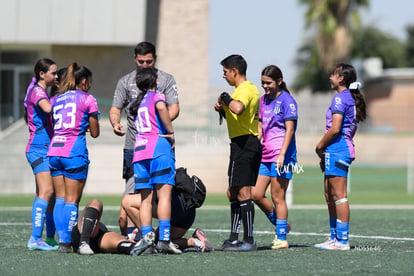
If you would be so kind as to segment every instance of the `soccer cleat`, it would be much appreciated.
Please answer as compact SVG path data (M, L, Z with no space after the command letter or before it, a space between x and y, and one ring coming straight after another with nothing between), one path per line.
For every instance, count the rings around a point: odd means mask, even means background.
M142 237L142 233L140 229L136 228L132 231L134 232L129 233L127 236L128 239L133 240L136 242L140 240Z
M325 247L333 244L336 242L336 239L331 239L333 238L329 237L328 240L322 243L316 244L314 246L315 248L319 248L320 249L321 247Z
M94 253L94 252L90 247L90 246L87 242L83 241L82 241L79 246L78 251L79 254L82 255L93 255Z
M205 233L202 229L198 228L197 228L192 235L192 236L194 239L194 246L197 252L208 252L212 251L213 247L211 243L207 238Z
M345 251L350 250L350 246L348 240L346 243L338 242L340 241L336 241L333 243L329 244L319 247L319 249L328 250L338 250Z
M54 238L52 237L47 237L45 241L48 245L56 247L56 249L58 248L58 244Z
M291 229L291 227L289 223L287 225L287 233L290 233Z
M282 240L275 238L272 242L271 250L272 249L280 249L289 248L289 245L287 241L286 240Z
M257 247L256 242L251 243L245 242L247 241L238 242L238 243L236 247L229 247L223 250L225 251L242 252L257 251Z
M57 250L57 248L49 245L41 239L35 239L31 237L28 242L27 246L29 250L37 250L48 251L52 251Z
M158 241L156 248L157 248L158 252L166 254L181 254L182 252L178 247L177 245L170 241Z
M153 232L149 232L140 240L137 242L130 252L130 255L133 256L138 256L140 255L146 250L153 245L155 238L155 233Z
M58 252L59 253L72 253L73 251L71 247L71 244L69 243L59 243Z
M237 240L233 241L231 241L227 239L228 240L224 240L222 244L214 248L215 251L225 251L229 249L230 248L237 247L240 242L241 244L241 242Z
M157 254L158 252L156 248L155 244L153 244L145 250L142 254L142 255L146 255Z

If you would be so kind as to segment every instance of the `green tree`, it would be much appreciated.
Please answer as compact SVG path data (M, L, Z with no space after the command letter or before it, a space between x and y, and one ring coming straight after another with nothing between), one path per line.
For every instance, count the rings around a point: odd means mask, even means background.
M326 70L330 70L337 62L348 59L351 50L352 40L352 28L358 28L360 24L360 20L358 8L363 7L368 5L368 0L300 0L301 3L308 6L306 13L306 28L314 27L316 31L315 38L317 51L320 61L321 67Z
M314 28L315 35L307 40L304 45L300 48L297 63L300 67L298 77L299 81L293 85L298 89L309 86L314 90L318 86L323 90L328 90L328 83L323 84L303 83L307 79L317 81L322 79L321 73L326 75L334 66L337 62L349 60L352 44L352 30L360 26L360 20L358 8L368 6L369 0L299 0L300 4L307 5L306 16L306 27L309 29ZM308 54L308 60L305 59Z
M374 27L363 27L354 33L354 42L351 53L352 58L358 58L379 57L382 59L384 68L394 68L407 66L406 53L406 49L405 44L396 38Z
M322 91L326 91L330 88L328 84L328 80L326 71L322 69L316 47L313 38L308 38L298 51L298 53L295 62L299 70L298 76L292 86L295 90L299 90L305 88L310 88L312 92Z
M411 25L406 27L407 35L408 36L406 44L406 58L407 66L410 67L414 67L414 25Z

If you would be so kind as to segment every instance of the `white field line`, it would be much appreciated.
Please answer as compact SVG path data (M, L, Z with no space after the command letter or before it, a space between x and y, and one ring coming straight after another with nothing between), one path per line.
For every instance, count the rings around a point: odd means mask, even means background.
M352 234L348 235L352 238L371 239L391 240L396 241L414 241L414 238L404 237L400 237L378 236L373 236L355 235ZM327 238L328 234L326 233L320 233L310 232L306 233L298 232L291 232L287 235L302 236L326 236ZM0 226L25 226L30 227L32 223L25 223L19 222L15 223L11 222L0 222ZM206 232L224 233L228 233L229 231L230 230L220 229L202 229ZM264 235L265 234L274 235L274 231L255 231L255 234L260 234ZM119 229L119 225L106 225L108 229ZM193 230L195 229L191 229L189 231Z
M384 205L376 204L366 204L368 205L360 204L353 204L355 205L350 204L351 211L354 210L414 210L414 205L410 204L401 205L395 204ZM326 205L320 204L322 205L310 204L308 205L304 204L302 205L294 205L288 208L294 210L322 210L327 209ZM205 205L198 210L229 210L229 206L225 205ZM31 210L31 207L0 207L0 211L27 211ZM104 206L104 210L119 210L121 206ZM84 206L80 206L79 210L82 210ZM260 211L257 206L256 207L257 210Z

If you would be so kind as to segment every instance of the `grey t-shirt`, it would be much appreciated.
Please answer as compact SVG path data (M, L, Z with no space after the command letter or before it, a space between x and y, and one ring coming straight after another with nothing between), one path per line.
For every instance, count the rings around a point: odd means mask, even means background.
M112 106L120 109L124 109L127 116L127 126L124 149L134 149L136 131L134 121L134 114L130 114L129 110L129 106L138 95L141 91L137 87L135 78L136 76L136 70L135 70L124 76L118 81L114 95ZM166 100L167 105L170 105L179 103L178 96L177 88L175 80L173 76L161 70L157 69L157 90L165 94Z

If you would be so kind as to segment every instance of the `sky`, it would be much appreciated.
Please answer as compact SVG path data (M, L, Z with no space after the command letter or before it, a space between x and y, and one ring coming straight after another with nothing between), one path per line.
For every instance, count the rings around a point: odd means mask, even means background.
M294 82L297 70L294 63L296 53L302 42L310 33L305 28L304 16L305 12L305 6L299 4L299 0L210 0L210 36L209 81L213 88L228 85L222 78L222 67L219 61L231 54L241 54L248 62L247 78L259 86L261 69L270 64L274 64L280 67L284 75L284 79L288 85ZM359 10L363 26L375 25L385 32L401 40L406 40L405 26L414 24L414 1L408 0L370 0L369 8Z

